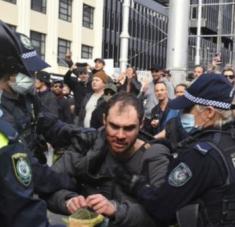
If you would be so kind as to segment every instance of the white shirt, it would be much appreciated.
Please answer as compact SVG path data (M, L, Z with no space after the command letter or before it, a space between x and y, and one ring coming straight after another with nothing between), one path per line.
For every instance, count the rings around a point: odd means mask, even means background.
M84 120L84 126L85 128L89 128L90 126L90 122L93 111L96 109L98 99L103 95L101 94L94 94L96 93L92 94L85 107L85 112L86 112Z

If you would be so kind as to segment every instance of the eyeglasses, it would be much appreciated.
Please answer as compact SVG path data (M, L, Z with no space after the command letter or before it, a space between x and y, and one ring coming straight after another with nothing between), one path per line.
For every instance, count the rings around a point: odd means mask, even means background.
M225 77L231 79L231 80L234 79L234 75L224 75Z

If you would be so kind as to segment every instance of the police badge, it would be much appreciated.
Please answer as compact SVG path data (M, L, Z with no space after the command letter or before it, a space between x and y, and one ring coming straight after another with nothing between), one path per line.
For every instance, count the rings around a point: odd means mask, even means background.
M29 162L27 154L23 153L17 153L11 156L15 175L18 181L26 187L27 187L30 185L32 178L32 171Z
M168 183L172 186L176 187L180 187L182 186L190 180L192 176L192 173L190 169L185 163L182 162L176 166L171 172L168 178Z

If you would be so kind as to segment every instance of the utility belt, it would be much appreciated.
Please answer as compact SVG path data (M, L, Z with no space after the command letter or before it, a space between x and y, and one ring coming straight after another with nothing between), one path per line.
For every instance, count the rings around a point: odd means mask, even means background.
M206 227L221 226L228 227L235 226L235 198L230 198L228 199L224 199L221 201L215 204L212 205L214 206L209 206L205 207L204 205L200 203L192 204L186 206L177 211L176 215L179 226L180 227Z

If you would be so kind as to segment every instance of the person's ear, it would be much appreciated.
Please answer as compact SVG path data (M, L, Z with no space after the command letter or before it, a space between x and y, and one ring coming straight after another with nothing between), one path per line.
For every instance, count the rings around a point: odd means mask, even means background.
M214 107L210 106L208 107L207 108L207 116L210 120L214 118L216 114L216 111Z

